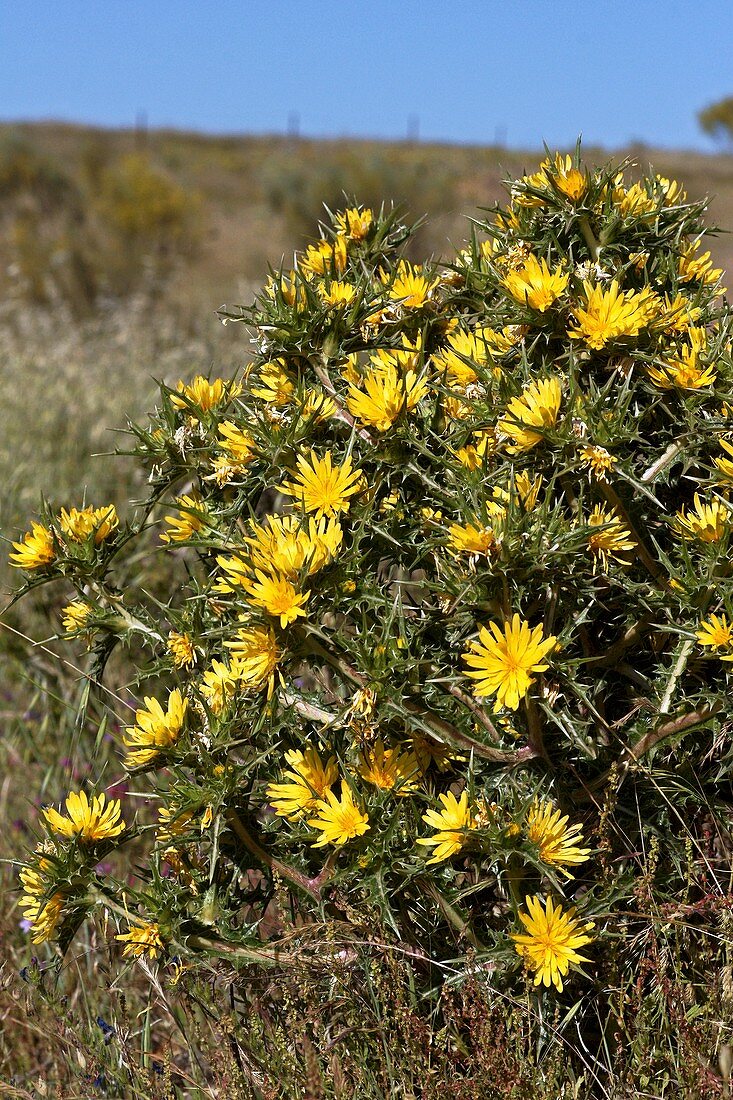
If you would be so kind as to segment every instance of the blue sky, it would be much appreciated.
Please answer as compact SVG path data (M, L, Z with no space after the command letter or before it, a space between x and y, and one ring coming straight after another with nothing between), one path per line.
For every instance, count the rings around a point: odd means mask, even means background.
M128 127L143 113L150 125L218 132L284 133L290 120L304 136L357 136L401 139L411 127L424 140L484 144L499 141L517 149L571 145L581 131L585 142L614 148L637 140L653 146L714 149L713 143L700 132L695 115L702 107L733 92L733 3L729 0L482 0L367 0L363 3L329 0L239 0L0 0L0 120L58 119Z

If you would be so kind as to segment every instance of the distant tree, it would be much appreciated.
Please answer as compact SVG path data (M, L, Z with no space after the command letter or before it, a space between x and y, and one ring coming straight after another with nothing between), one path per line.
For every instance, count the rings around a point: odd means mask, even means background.
M698 115L698 120L703 131L722 143L733 149L733 97L728 97L703 109Z

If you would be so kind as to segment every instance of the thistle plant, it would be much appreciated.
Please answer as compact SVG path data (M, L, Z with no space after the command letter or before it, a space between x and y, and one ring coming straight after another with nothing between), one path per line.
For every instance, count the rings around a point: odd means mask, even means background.
M68 595L63 632L87 646L96 683L114 646L134 643L136 706L120 722L119 759L155 810L64 791L69 817L47 808L44 834L21 876L34 940L69 942L82 920L105 914L129 957L190 962L200 956L287 964L316 942L318 928L346 928L351 941L399 943L413 951L419 982L435 982L436 967L467 953L508 990L529 984L551 999L603 988L638 961L655 914L639 912L646 846L653 839L665 849L656 887L658 904L724 906L729 872L724 839L731 749L726 707L733 648L733 584L729 558L733 513L733 374L730 307L704 244L704 202L689 202L680 184L651 174L630 183L628 165L587 168L576 156L549 156L535 173L510 183L508 204L476 220L471 241L447 263L410 264L404 254L412 232L394 211L351 206L323 225L321 238L272 276L253 306L221 313L251 337L251 359L235 379L197 377L161 392L148 424L130 426L132 455L147 471L151 496L125 524L105 505L47 513L15 545L12 560L32 586L54 582ZM137 858L133 878L98 873L101 855L129 846ZM150 561L156 583L128 583L131 562ZM684 960L695 983L692 949Z

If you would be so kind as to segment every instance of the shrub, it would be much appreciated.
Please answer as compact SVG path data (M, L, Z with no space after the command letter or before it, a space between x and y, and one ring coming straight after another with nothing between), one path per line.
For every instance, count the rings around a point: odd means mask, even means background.
M139 693L118 745L128 771L156 808L152 815L91 790L67 793L41 815L43 834L21 877L33 939L68 946L84 919L105 916L127 956L187 967L206 957L226 966L285 970L316 964L328 973L356 958L402 953L413 961L409 983L430 1002L448 974L530 1004L546 1035L580 1032L568 1065L598 1081L601 1062L625 1088L641 1064L673 1079L680 1050L705 1088L718 1087L698 1062L722 1038L712 1022L725 997L723 970L730 915L728 674L733 657L733 585L729 561L733 484L731 313L703 243L704 203L689 203L677 182L650 175L630 184L616 165L596 170L559 154L511 185L510 203L477 224L473 240L447 265L412 266L403 256L411 232L393 214L354 207L336 215L290 272L275 272L254 306L222 315L251 331L256 357L240 377L165 385L150 423L129 429L152 489L136 520L123 524L106 504L50 511L14 546L13 563L27 573L29 587L60 581L68 595L63 631L91 647L95 679L114 647L134 642ZM676 1041L649 1054L638 1031L643 1014ZM138 562L169 556L167 579L149 590ZM122 872L102 875L98 868L114 851Z

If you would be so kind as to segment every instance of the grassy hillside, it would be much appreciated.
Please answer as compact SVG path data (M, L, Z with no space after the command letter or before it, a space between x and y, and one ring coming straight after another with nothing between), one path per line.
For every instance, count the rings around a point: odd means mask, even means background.
M415 249L438 254L467 234L466 216L502 197L501 179L532 169L542 154L534 150L523 153L496 148L359 141L315 141L274 137L214 137L170 131L111 131L51 123L0 126L0 247L10 258L0 276L5 297L68 298L78 313L110 292L127 292L164 271L158 287L177 312L188 316L241 300L263 277L269 262L276 265L313 232L323 204L340 204L343 191L370 205L390 200L406 204L413 218L428 217ZM733 160L729 157L636 148L618 151L685 183L691 198L712 195L711 221L725 228L733 226ZM733 242L724 235L712 244L715 262L727 268L733 266ZM606 152L586 150L587 159L605 159ZM156 188L167 187L162 207Z

